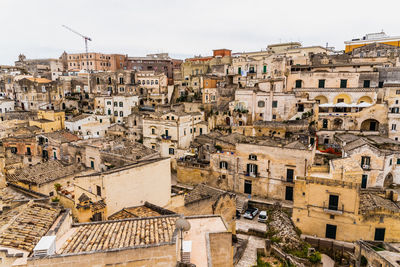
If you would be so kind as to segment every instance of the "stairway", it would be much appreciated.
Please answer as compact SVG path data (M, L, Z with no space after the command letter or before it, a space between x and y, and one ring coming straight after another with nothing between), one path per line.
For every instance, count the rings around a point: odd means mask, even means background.
M237 209L240 213L241 214L247 209L248 201L248 199L247 198L243 196L237 195L236 198L236 211Z

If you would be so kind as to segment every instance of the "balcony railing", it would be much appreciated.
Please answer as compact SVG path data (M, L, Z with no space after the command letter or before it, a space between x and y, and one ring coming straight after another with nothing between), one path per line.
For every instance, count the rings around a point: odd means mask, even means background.
M362 164L361 167L363 170L370 170L371 166L368 164Z
M341 207L338 205L334 205L324 202L323 204L323 208L324 212L332 214L340 215L343 214L344 210L344 206L342 203Z
M162 139L167 140L171 140L171 136L167 135L161 135Z

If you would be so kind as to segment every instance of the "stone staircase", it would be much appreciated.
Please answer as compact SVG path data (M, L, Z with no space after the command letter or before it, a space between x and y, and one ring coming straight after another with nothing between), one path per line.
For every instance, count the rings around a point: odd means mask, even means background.
M243 196L237 195L236 200L236 211L237 209L240 213L241 214L247 209L248 201L248 199L247 198Z

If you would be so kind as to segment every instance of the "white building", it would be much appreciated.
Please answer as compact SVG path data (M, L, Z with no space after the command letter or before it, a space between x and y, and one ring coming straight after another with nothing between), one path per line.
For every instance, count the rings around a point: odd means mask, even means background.
M114 120L114 121L118 123L122 123L124 117L128 117L132 112L132 108L138 105L139 101L139 97L137 96L116 95L114 96L101 96L95 98L95 107L96 113L111 116Z
M143 144L160 152L162 157L163 156L181 157L194 139L194 138L202 134L208 134L208 126L204 119L204 113L200 112L193 112L189 113L169 111L171 112L162 113L156 112L143 118Z
M65 121L65 126L68 131L72 132L85 139L103 137L110 126L110 117L106 116L95 115L89 114L83 114Z
M5 99L0 99L0 114L2 114L8 112L14 111L15 102L13 100Z

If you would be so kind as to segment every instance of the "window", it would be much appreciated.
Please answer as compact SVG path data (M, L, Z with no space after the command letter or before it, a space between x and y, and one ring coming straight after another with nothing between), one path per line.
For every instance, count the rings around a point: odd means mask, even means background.
M263 67L263 73L266 73L267 71L267 66L265 64Z
M94 161L92 159L90 163L92 169L94 169Z
M124 78L122 77L119 78L119 83L122 84L124 84Z
M338 208L339 196L337 195L329 195L329 204L328 209L331 210L338 210Z
M241 75L241 67L238 67L238 74Z
M276 115L274 113L272 116L273 121L274 120L276 119Z
M347 88L347 79L341 79L340 82L340 88Z
M200 136L203 132L202 128L199 128Z
M220 169L228 169L228 163L225 161L220 161L220 165L219 163L220 167Z
M272 108L277 108L278 104L278 101L272 101Z
M151 130L152 135L153 134L155 134L155 129L153 127Z
M169 148L169 153L170 155L174 155L174 148Z
M389 164L390 167L392 164L392 159L390 159Z
M397 163L399 166L400 162L400 158L397 159Z
M295 88L302 88L302 80L296 80L295 84Z
M383 88L384 84L384 82L380 81L378 85L379 88Z
M370 88L370 80L364 80L363 85L364 88Z
M396 126L398 126L396 124L392 124L391 126L391 130L394 131L396 130Z
M253 154L250 154L249 156L249 160L257 160L257 156Z
M28 147L25 149L27 150L26 153L27 155L31 155L31 149L32 148Z
M117 107L118 106L118 102L114 102L114 107Z
M119 102L119 107L123 107L123 102Z
M400 94L400 90L396 90L396 94Z
M111 101L107 101L107 105L111 105L112 104Z
M337 101L337 103L344 103L344 99L342 98L338 98Z
M265 107L265 102L263 101L258 101L258 107L263 108L261 107Z
M368 156L362 156L361 161L361 167L364 169L369 169L370 165L370 157Z
M96 194L99 196L101 196L101 187L97 185L96 186Z
M327 119L323 119L322 127L323 129L327 129L328 127L328 120Z
M319 80L318 84L318 88L325 88L325 81L326 80L322 79L320 80Z
M114 116L117 117L118 115L118 111L114 111Z
M257 177L258 166L255 164L247 164L247 172L248 176Z
M123 111L120 111L120 117L123 117Z

